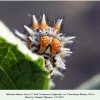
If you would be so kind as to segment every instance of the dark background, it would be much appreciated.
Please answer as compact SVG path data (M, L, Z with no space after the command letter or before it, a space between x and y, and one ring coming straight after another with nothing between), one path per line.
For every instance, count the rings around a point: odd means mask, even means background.
M30 17L26 14L32 14L41 15L41 13L47 13L50 20L51 21L52 21L60 17L64 17L64 32L66 32L65 34L75 35L76 37L76 39L72 45L70 45L71 49L72 52L73 50L73 54L69 57L66 60L66 64L67 70L61 71L64 73L65 77L66 78L62 79L60 77L56 77L55 76L54 81L56 85L54 89L74 89L89 79L93 76L99 73L100 73L100 2L98 1L54 1L46 1L48 2L43 1L39 2L33 1L25 1L21 2L16 1L12 2L13 1L6 2L8 1L4 2L1 1L0 4L0 20L1 20L12 30L21 27L22 30L23 28L23 23L29 23L30 21Z

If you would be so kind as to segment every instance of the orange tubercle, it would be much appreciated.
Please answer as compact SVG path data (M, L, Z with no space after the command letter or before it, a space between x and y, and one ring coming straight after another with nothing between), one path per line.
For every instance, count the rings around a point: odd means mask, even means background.
M33 21L32 27L35 32L39 27L39 24L34 22Z
M60 32L60 26L59 25L55 25L52 27L55 32L56 30L58 35Z
M52 41L51 45L52 49L51 54L52 56L56 54L58 51L60 47L60 42L57 38L53 38Z
M39 27L39 30L40 28L43 32L43 30L47 30L48 28L48 26L46 22L42 21Z
M39 52L42 53L44 52L46 48L50 43L50 37L48 36L43 36L41 37L40 38L39 43L40 45Z
M27 41L27 47L30 48L31 46L31 40L29 38Z
M32 27L35 32L39 27L39 24L37 19L36 18L34 14L33 16L33 20Z
M48 28L47 21L46 23L45 15L43 13L43 18L39 27L39 30L40 28L43 32L43 30L47 30Z
M63 19L58 19L56 24L51 28L55 31L56 31L57 34L59 34L61 29L61 26Z

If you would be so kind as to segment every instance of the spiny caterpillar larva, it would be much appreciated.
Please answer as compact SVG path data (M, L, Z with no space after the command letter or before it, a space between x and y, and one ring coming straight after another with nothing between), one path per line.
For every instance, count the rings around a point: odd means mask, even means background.
M50 74L49 75L50 79L51 78L55 75L59 75L63 76L63 75L59 70L58 72L58 68L62 69L66 69L64 62L64 58L67 56L68 56L72 53L69 48L66 48L65 45L69 43L70 43L74 42L71 40L75 38L75 36L67 37L62 36L61 29L61 27L63 19L58 19L56 23L52 26L47 23L45 14L44 13L40 22L39 21L35 16L36 15L32 15L32 24L33 25L29 26L24 25L24 27L26 31L27 34L24 34L20 32L17 30L15 30L15 34L21 39L24 41L27 46L32 52L37 54L43 56L45 60L45 67Z

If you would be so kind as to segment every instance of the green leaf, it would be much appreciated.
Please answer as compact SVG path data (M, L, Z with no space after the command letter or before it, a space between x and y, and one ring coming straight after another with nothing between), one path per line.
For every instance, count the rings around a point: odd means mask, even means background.
M6 28L4 24L1 21L0 24L0 89L49 89L49 85L50 81L48 77L48 72L45 70L44 65L44 59L41 57L37 55L30 53L32 52L28 50L21 41L14 36L12 32L10 32L8 28Z

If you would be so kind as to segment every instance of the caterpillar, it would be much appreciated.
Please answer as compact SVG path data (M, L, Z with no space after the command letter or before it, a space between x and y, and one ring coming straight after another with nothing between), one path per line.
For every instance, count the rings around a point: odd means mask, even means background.
M66 44L71 43L73 43L73 39L76 37L74 36L67 37L63 36L63 33L61 33L61 28L63 20L64 19L58 19L56 23L54 25L50 25L47 23L46 16L47 15L43 14L41 21L38 20L35 15L32 15L32 24L29 26L24 25L25 30L25 34L24 34L20 32L16 29L15 30L15 35L19 37L33 53L35 53L44 57L45 61L45 67L46 69L49 73L49 78L53 78L53 76L58 75L63 76L63 74L58 70L59 68L62 69L66 69L65 65L64 61L65 63L65 57L71 55L72 53L69 48L66 47Z

